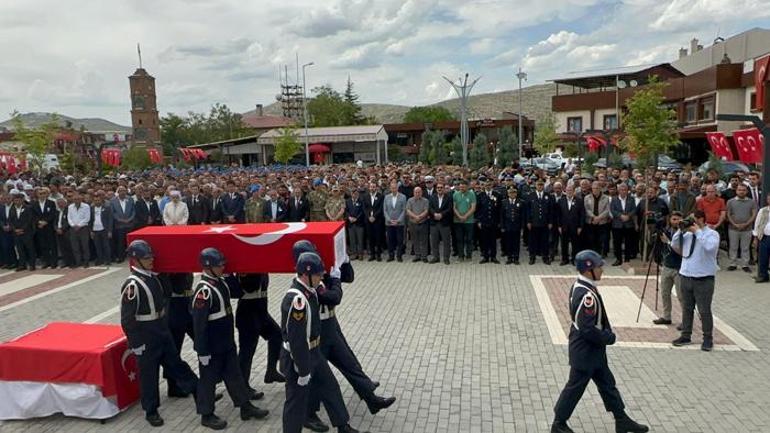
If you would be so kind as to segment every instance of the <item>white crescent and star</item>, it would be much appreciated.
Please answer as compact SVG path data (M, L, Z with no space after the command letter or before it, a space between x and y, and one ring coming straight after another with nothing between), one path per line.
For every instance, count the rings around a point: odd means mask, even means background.
M307 227L306 223L297 222L295 223L282 223L285 227L281 229L251 237L234 234L232 235L240 241L250 245L258 246L269 245L281 239L284 235L298 232L303 230Z
M230 231L234 231L237 229L233 227L228 225L229 226L217 226L211 227L207 230L203 232L206 233L215 233L219 234L224 233Z
M124 373L127 373L128 378L132 383L136 378L136 373L133 371L129 372L126 370L126 366L125 364L129 356L134 353L128 347L124 352L121 358L121 366Z

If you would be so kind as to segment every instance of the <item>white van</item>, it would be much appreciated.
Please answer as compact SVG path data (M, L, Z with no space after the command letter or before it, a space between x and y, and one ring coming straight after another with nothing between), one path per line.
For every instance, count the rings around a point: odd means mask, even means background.
M58 155L54 154L43 154L43 160L41 165L43 170L49 171L52 169L58 169L60 166ZM35 160L35 157L31 154L27 154L27 161L31 162Z

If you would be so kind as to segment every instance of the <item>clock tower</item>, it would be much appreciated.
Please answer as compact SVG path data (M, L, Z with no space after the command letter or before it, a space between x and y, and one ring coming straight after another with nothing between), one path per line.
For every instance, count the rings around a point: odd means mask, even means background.
M140 67L129 77L131 104L131 113L133 133L133 140L134 144L149 146L153 146L160 143L160 132L159 117L157 109L155 83L155 78L149 74L140 64Z

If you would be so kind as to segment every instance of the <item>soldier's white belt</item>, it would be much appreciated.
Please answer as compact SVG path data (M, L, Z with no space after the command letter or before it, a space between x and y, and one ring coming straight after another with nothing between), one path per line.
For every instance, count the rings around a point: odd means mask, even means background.
M149 314L139 314L135 315L135 320L139 322L147 322L157 320L164 317L165 315L165 309L161 309L161 310L157 312L153 312Z

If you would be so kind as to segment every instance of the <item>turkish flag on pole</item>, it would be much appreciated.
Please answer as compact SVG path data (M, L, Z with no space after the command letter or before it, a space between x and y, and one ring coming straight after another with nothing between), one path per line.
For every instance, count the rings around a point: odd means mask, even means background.
M739 154L739 158L742 162L749 163L761 163L763 156L763 138L758 129L752 127L751 129L737 130L733 132L733 137Z
M762 111L764 104L764 94L766 90L764 84L766 78L768 74L768 70L770 66L770 56L766 56L755 61L754 70L755 98L755 103L753 108Z
M607 144L605 139L601 137L589 135L585 137L588 150L593 152L598 151L600 147L604 147Z
M138 239L146 240L155 252L154 270L158 272L200 272L199 255L204 248L215 247L223 253L227 260L226 271L245 273L295 273L295 264L292 253L293 244L299 240L308 240L316 246L327 269L341 265L346 256L344 221L331 222L240 224L225 225L151 226L129 233L128 242Z
M718 158L730 161L734 159L733 153L731 148L727 137L721 132L706 132L705 134L708 141L711 147L712 151Z

